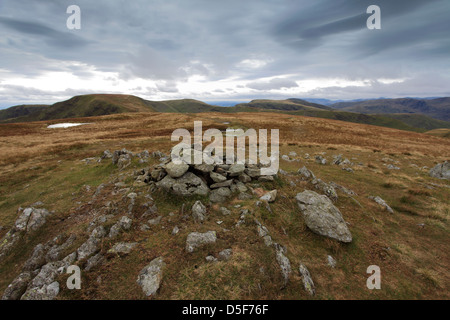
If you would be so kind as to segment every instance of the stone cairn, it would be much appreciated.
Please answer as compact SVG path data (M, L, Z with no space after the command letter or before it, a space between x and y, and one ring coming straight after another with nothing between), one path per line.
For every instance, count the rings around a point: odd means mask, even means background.
M252 197L248 192L252 184L259 182L270 182L274 181L274 175L261 175L261 168L269 166L260 163L256 164L249 164L248 161L244 164L226 164L226 158L224 157L224 164L189 164L182 162L178 164L168 159L149 169L144 169L139 172L136 180L141 183L145 183L151 185L154 189L158 188L176 195L183 196L189 196L196 195L205 196L209 195L210 201L214 203L224 202L234 194L239 193L238 198L244 200Z

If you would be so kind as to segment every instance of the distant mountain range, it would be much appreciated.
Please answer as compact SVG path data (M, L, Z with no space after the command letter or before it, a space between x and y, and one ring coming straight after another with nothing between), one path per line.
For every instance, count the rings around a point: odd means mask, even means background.
M151 101L130 95L92 94L88 95L76 96L68 100L49 105L23 105L11 107L0 111L0 123L24 122L87 117L132 112L194 113L207 112L222 112L226 113L243 112L280 112L289 114L323 118L381 126L410 131L423 132L436 129L450 129L450 98L422 99L411 99L413 98L366 100L334 103L328 106L320 103L294 98L283 100L254 100L248 103L241 103L228 107L212 105L197 100L189 99L161 101Z
M445 98L423 99L404 98L398 99L386 99L366 100L351 102L340 102L329 105L333 108L340 110L368 114L386 114L399 113L422 114L439 120L450 121L450 97Z

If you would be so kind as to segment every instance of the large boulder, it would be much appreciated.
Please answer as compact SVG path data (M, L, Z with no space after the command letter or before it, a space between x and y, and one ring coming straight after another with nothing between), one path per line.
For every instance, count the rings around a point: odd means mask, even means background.
M324 195L320 195L313 191L307 190L301 193L298 193L296 197L297 203L302 213L308 228L317 234L348 243L352 241L352 236L338 208L334 206L330 199Z
M150 262L150 264L143 268L138 275L137 282L141 287L145 295L149 297L154 295L159 289L163 274L163 270L165 266L164 261L162 257L158 257Z
M207 185L202 179L191 172L186 172L183 176L177 179L173 178L169 175L160 181L155 184L159 187L163 189L174 194L183 196L200 195L207 195L210 191Z
M440 179L445 179L449 180L450 178L450 162L446 161L445 162L437 165L429 171L429 175L432 177L434 177Z

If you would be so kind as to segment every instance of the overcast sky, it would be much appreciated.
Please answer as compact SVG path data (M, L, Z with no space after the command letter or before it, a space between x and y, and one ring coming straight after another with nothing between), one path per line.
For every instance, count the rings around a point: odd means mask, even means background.
M412 96L417 97L450 96L450 0L273 0L162 0L158 1L140 0L0 0L0 107L23 103L51 103L66 99L78 94L95 93L117 93L132 94L151 100L190 98L206 101L233 100L248 100L256 98L314 98L345 99ZM377 4L381 9L381 30L369 30L366 25L368 5ZM78 5L81 10L81 30L69 30L66 25L68 5Z

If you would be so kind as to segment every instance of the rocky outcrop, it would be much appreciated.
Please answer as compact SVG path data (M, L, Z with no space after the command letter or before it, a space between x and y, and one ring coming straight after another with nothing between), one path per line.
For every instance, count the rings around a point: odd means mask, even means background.
M10 229L0 241L0 261L13 249L21 238L30 233L36 231L42 227L46 222L47 217L52 213L45 209L37 209L33 207L23 209L19 207L18 212L19 215L15 222L13 227Z
M348 243L352 241L352 236L345 222L339 209L335 207L328 197L320 195L313 191L307 190L296 195L296 201L303 215L305 222L309 229L318 234L324 236L343 242Z

